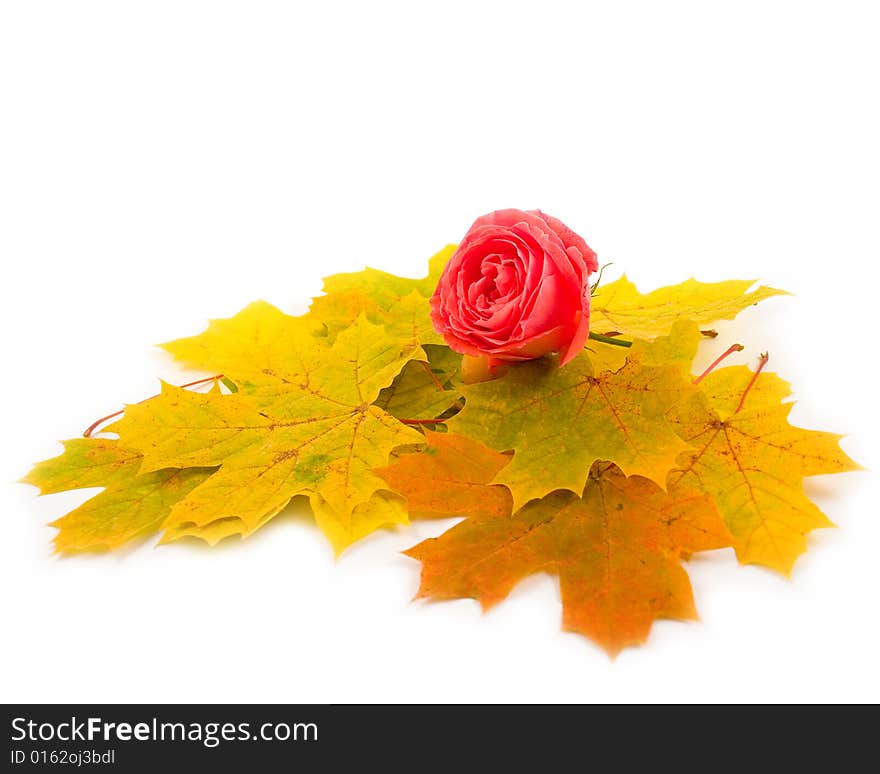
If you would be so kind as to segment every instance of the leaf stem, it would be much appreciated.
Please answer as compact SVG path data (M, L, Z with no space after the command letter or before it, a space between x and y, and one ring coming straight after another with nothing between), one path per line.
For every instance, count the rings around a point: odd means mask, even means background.
M633 342L631 341L623 340L595 333L591 331L589 334L589 338L596 341L623 347L631 347Z
M744 346L740 344L736 343L729 347L726 351L717 358L698 376L693 380L693 384L697 385L710 373L725 359L732 354L743 350Z
M769 359L769 354L765 352L761 354L758 367L752 376L746 388L734 413L734 414L738 413L743 408L746 398Z
M449 420L445 419L400 419L399 421L405 424L410 425L435 424L443 423Z
M434 373L429 363L422 361L418 361L425 371L431 379L436 387L440 391L446 391L442 384Z
M123 414L125 409L122 409L107 415L93 422L83 433L83 437L90 438L97 428L109 420ZM204 378L180 385L181 389L195 386L207 383L212 381L215 382L223 380L225 384L225 379L223 374L219 374L211 377Z

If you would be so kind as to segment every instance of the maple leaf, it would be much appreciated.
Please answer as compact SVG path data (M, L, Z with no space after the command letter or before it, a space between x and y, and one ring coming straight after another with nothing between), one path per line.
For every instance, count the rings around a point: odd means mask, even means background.
M371 268L358 272L335 274L324 279L323 290L325 295L314 298L310 310L310 316L324 324L331 340L342 330L350 326L359 315L364 314L371 322L384 325L392 336L408 331L418 344L443 344L443 338L435 331L431 321L429 299L433 294L444 267L456 249L456 245L448 245L429 260L427 277L419 279L404 278Z
M335 508L320 494L315 493L310 496L310 503L317 525L328 538L338 554L354 542L382 527L409 523L409 516L404 499L393 492L377 489L368 500L355 506L350 513L342 512Z
M704 339L697 324L690 320L677 320L671 326L667 335L659 336L648 341L636 339L631 350L622 350L639 360L643 366L661 367L666 366L676 367L684 379L691 381L691 367L699 346ZM619 347L607 346L600 347L607 356L610 350L621 351ZM598 355L592 354L591 359L596 363ZM691 394L689 387L684 394Z
M682 454L677 469L669 474L670 485L685 485L711 494L735 540L735 547L740 562L762 564L788 575L796 558L806 550L806 534L813 529L834 526L803 492L803 479L807 476L857 470L861 468L839 448L840 435L794 427L787 420L793 404L781 402L790 395L790 385L774 374L762 373L742 401L754 374L742 365L713 371L701 384L701 389L670 409L668 417L681 437L695 448Z
M386 464L392 448L422 442L423 436L372 403L417 352L388 336L384 329L360 317L353 326L340 333L331 348L313 340L311 348L304 346L293 361L273 362L272 372L254 393L223 394L217 389L204 394L164 385L160 396L126 408L124 416L107 430L118 433L122 444L143 453L143 473L168 467L219 466L219 470L172 507L167 523L173 535L178 527L203 527L224 519L238 518L239 522L227 522L227 528L240 526L245 535L262 526L298 494L309 494L321 507L321 522L338 552L368 529L402 520L398 508L360 507L386 484L371 470ZM334 519L334 529L326 527Z
M122 447L115 440L82 438L65 441L62 455L37 464L23 480L39 488L42 495L76 489L101 487L105 489L51 525L60 530L53 541L59 552L72 552L97 549L113 549L132 539L160 529L174 505L207 479L213 472L213 468L164 469L139 475L142 458L138 452Z
M394 463L374 471L384 479L392 490L405 498L411 517L444 518L453 516L500 517L511 512L512 501L508 488L490 484L500 470L510 462L510 456L498 453L471 439L450 433L427 432L425 436L426 448L417 453L401 454Z
M319 342L315 338L321 327L313 318L288 316L266 301L255 301L231 318L211 320L207 329L200 334L159 345L180 362L190 368L223 374L245 392L259 392L261 388L276 389L284 376L305 372Z
M632 348L624 348L599 342L590 342L586 349L595 374L618 370L625 365L628 360L638 360L644 366L676 366L683 378L690 379L690 370L699 345L703 339L698 325L690 320L677 320L671 326L668 334L650 340L634 339Z
M428 271L425 277L416 279L397 276L377 269L367 268L361 271L331 275L324 279L323 290L326 295L315 299L326 299L336 294L344 294L350 292L361 292L372 299L378 308L387 310L393 307L397 301L415 291L428 298L432 295L447 263L457 248L456 244L448 244L428 260Z
M273 396L285 383L310 370L310 363L322 347L330 347L327 338L315 338L325 325L311 316L295 317L286 314L264 301L256 301L231 318L210 320L207 330L195 336L179 339L160 345L177 360L191 368L222 374L240 390L248 394ZM449 390L444 395L440 375L446 382L449 378L440 371L435 378L424 366L424 359L408 362L391 385L380 392L375 404L397 417L434 418L459 401L459 393ZM424 350L418 344L424 337L417 323L408 318L416 307L414 299L404 299L395 311L397 323L391 330L385 329L385 336L398 342L403 352L414 358L440 359L439 351L449 347L433 345Z
M423 563L418 596L436 599L475 598L486 610L505 598L521 579L538 572L549 572L560 577L564 628L588 636L612 654L646 640L653 621L658 618L693 619L696 615L690 583L680 561L693 552L729 546L730 536L708 497L677 487L667 493L643 477L625 477L615 465L596 463L581 496L568 491L555 491L510 515L475 514L437 538L432 538L405 552Z
M383 388L374 404L400 419L414 418L430 420L443 414L458 405L461 395L456 389L447 389L449 377L438 369L434 369L431 361L432 355L428 352L428 361L409 361L388 388Z
M246 537L254 531L245 521L237 517L222 517L201 525L193 522L178 521L171 523L166 522L162 525L163 533L159 541L160 545L174 542L186 538L194 538L213 546L225 539L231 537ZM272 517L264 519L263 524L269 521Z
M456 388L461 382L462 355L454 351L446 345L424 345L423 349L427 353L429 363L440 381L448 388Z
M678 437L663 414L691 387L679 364L653 366L643 363L642 344L634 346L622 368L609 371L595 366L585 351L561 369L551 357L513 365L505 376L494 380L460 387L466 402L461 412L447 421L450 431L476 439L498 451L514 450L514 460L497 475L495 482L507 485L512 491L515 508L559 488L578 493L582 491L592 464L599 459L615 462L628 475L642 475L664 486L667 474L687 445Z
M745 292L754 285L755 280L734 280L712 283L705 283L691 279L676 285L662 287L646 294L640 293L634 284L625 276L600 288L592 298L590 318L591 331L599 334L618 333L627 337L649 339L669 333L674 323L679 320L691 321L700 325L733 318L744 309L772 296L787 295L785 291L762 285L750 293Z
M252 394L267 392L270 396L288 381L311 370L313 361L329 348L329 341L319 335L324 327L322 322L309 315L298 317L287 315L265 301L256 301L231 318L210 320L207 330L197 335L159 345L180 362L191 368L222 373L242 391ZM403 354L418 360L426 357L420 346L422 335L413 319L415 299L403 299L395 309L396 323L392 331L384 329L380 338L394 341Z

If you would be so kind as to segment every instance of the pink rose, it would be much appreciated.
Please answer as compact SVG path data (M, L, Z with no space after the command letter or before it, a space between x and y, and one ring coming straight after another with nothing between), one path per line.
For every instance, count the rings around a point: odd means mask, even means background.
M493 212L476 220L447 264L431 300L433 325L454 351L477 357L488 356L489 361L519 361L533 359L554 351L560 351L560 364L564 365L581 351L589 335L590 293L589 275L598 269L597 257L584 240L558 220L537 210L526 211L507 209Z

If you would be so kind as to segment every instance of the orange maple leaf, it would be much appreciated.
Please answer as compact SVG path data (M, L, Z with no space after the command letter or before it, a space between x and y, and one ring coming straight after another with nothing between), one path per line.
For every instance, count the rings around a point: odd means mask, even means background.
M668 493L647 479L637 476L625 477L618 467L606 462L594 465L582 496L559 489L513 513L483 506L493 495L487 474L490 450L463 437L446 444L433 439L433 452L409 455L396 464L400 478L384 476L403 497L416 499L418 509L437 515L461 515L467 505L454 495L449 512L444 488L473 490L475 506L468 518L439 537L421 543L405 552L423 564L419 596L436 599L475 598L486 610L504 599L519 581L535 572L549 572L560 577L564 628L589 636L613 656L625 647L639 644L647 638L653 621L660 618L694 619L696 614L690 583L681 563L690 553L729 546L732 539L709 497L680 487L671 487ZM444 486L432 489L423 482L442 471Z
M465 437L450 433L425 432L427 448L419 453L401 455L392 465L374 470L395 492L405 497L411 516L426 518L444 518L453 516L500 517L511 514L512 500L510 492L505 486L491 484L494 477L510 460L510 456L500 453Z

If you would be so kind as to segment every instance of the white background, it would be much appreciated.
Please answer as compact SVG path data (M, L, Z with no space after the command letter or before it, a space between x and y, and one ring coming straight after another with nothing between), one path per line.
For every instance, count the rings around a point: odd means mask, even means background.
M880 701L880 528L877 311L880 193L877 5L869 2L490 3L46 2L30 0L0 4L0 261L2 265L2 482L12 482L99 416L156 392L158 378L187 381L151 344L199 331L208 317L227 316L261 296L290 312L302 312L325 274L372 266L417 276L434 250L459 238L478 214L500 207L543 208L579 231L599 254L646 289L686 279L758 278L797 294L748 311L701 354L704 364L736 338L749 345L740 363L768 348L771 368L795 383L797 423L848 434L844 448L871 471L813 480L807 488L840 528L814 534L790 581L763 569L738 567L730 550L701 555L689 565L702 622L657 624L648 644L612 660L583 638L562 632L556 579L534 576L487 616L471 601L412 605L420 566L398 552L449 525L435 522L374 535L334 561L330 546L304 514L287 513L251 539L210 550L191 543L153 549L151 541L110 556L52 557L48 523L87 497L85 492L39 498L29 486L2 484L0 699L7 701Z

